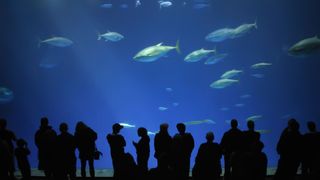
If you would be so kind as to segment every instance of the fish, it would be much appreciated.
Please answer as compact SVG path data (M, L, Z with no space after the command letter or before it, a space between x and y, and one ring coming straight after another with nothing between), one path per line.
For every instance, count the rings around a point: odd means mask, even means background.
M38 44L38 47L40 47L43 43L57 47L67 47L72 45L73 43L74 42L69 39L64 37L51 37L53 38L49 38L45 40L40 40Z
M158 110L163 111L165 111L169 108L165 107L158 107Z
M289 55L300 57L300 56L304 57L304 56L312 54L316 52L320 52L320 40L317 35L313 37L304 39L298 42L292 46L290 47L288 51Z
M210 7L210 4L204 3L196 3L198 4L194 4L193 7L195 9L201 9Z
M179 106L179 103L177 102L175 102L171 104L175 107Z
M221 75L221 79L229 79L233 77L237 76L244 71L240 70L233 69L228 71L227 71L223 74Z
M260 115L254 115L249 117L245 120L247 121L252 120L250 121L255 121L260 119L264 116Z
M267 134L271 133L271 130L265 129L257 129L259 130L254 130L257 132L261 134Z
M160 9L172 6L174 4L170 1L165 1L162 0L158 1L160 8Z
M216 64L221 61L229 55L225 53L223 54L217 54L210 57L203 63L206 65L211 65Z
M117 32L112 32L108 31L107 33L102 34L98 34L98 39L96 40L100 40L103 39L107 42L108 41L116 42L121 40L125 37L124 36Z
M14 98L14 94L13 91L5 87L0 87L0 103L3 104L11 102Z
M135 7L137 7L141 6L141 4L140 0L136 0Z
M239 82L239 80L229 79L220 79L216 81L215 81L212 83L210 85L211 88L219 89L223 89L224 88L232 85Z
M259 78L260 79L265 77L265 75L263 74L251 74L252 77Z
M128 4L122 4L121 3L120 8L125 9L127 9L129 7Z
M118 123L121 125L125 128L135 128L137 126L133 125L126 123Z
M224 41L228 39L232 39L234 36L234 30L230 28L221 28L223 29L219 29L208 34L205 38L206 41L213 42L220 42Z
M253 30L253 29L257 29L258 28L256 20L254 23L250 24L243 24L234 29L234 32L232 38L236 38L241 37L247 34Z
M179 39L176 44L176 46L165 46L160 43L156 45L148 47L138 52L133 58L135 61L142 62L153 62L157 60L162 57L166 56L168 52L169 52L174 49L179 53L182 53L180 52L179 43Z
M147 131L147 134L150 135L154 135L159 132L157 131L153 132L151 131Z
M198 50L196 50L194 51L189 54L185 57L184 61L189 62L197 62L208 56L211 53L216 53L216 50L215 49L211 50L206 50L202 48Z
M243 94L245 95L241 95L240 98L244 99L251 98L253 96L249 94Z
M216 122L210 119L204 119L206 120L201 120L191 121L183 122L183 124L188 125L192 125L207 124L216 124Z
M272 65L272 63L265 62L261 62L259 63L254 64L250 67L253 69L259 69L267 67Z
M56 67L60 64L60 60L55 58L46 58L42 59L39 65L40 68L49 69L55 68Z
M219 109L222 111L228 111L230 109L226 107L223 107Z
M108 9L113 7L113 4L107 3L103 4L100 5L101 8L105 8Z
M174 90L171 88L166 88L165 90L168 92L172 92Z
M245 105L246 104L239 103L234 105L236 107L244 107Z

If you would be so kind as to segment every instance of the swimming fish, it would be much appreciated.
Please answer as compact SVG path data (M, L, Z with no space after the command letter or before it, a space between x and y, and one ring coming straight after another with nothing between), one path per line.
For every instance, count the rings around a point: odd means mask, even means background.
M232 39L234 36L234 30L230 28L221 28L223 29L219 29L208 34L205 38L206 41L213 42L221 42L228 39Z
M234 105L236 107L244 107L245 105L246 104L239 103Z
M223 54L217 54L210 57L206 60L204 64L207 65L211 65L216 64L221 61L229 55L225 53Z
M142 50L136 54L133 58L135 61L144 62L151 62L155 61L160 58L166 56L168 52L174 49L176 49L177 52L180 53L179 45L179 41L177 41L176 46L165 46L160 43L156 45L148 47Z
M163 111L165 111L169 108L165 107L158 107L158 110Z
M125 37L124 36L117 32L112 32L108 31L107 33L102 34L98 34L98 39L96 40L100 40L103 39L107 42L108 41L116 42L121 40Z
M237 76L243 72L244 71L240 70L233 69L228 71L227 71L223 74L221 75L221 79L229 79L233 77Z
M137 7L141 6L141 4L140 0L136 0L135 7Z
M215 81L212 83L210 85L211 88L220 89L222 89L231 85L239 82L239 80L229 79L220 79L216 81Z
M245 95L241 95L240 98L245 99L253 97L249 94L243 94Z
M210 7L210 4L204 3L196 3L198 4L194 4L193 7L195 9L201 9Z
M208 56L211 53L216 53L216 50L215 49L211 50L206 50L202 48L198 50L196 50L194 51L189 54L185 57L184 61L189 62L197 62Z
M288 53L293 56L303 56L311 54L316 52L320 52L320 39L316 36L313 37L304 39L298 42L291 47L289 48Z
M172 92L174 90L171 88L166 88L165 90L168 92Z
M12 101L14 97L14 95L13 91L5 87L0 87L0 102L1 104L8 103Z
M175 102L171 104L175 107L179 106L179 103L177 102Z
M170 1L165 1L162 0L158 1L160 8L160 9L172 6L172 2Z
M226 107L223 107L219 109L222 111L228 111L230 109Z
M245 120L247 121L252 120L250 121L255 121L260 119L264 116L260 115L254 115L249 117Z
M206 119L204 120L200 120L192 121L182 122L186 125L192 125L207 124L216 124L216 122L210 119Z
M137 126L133 125L126 123L118 123L121 125L125 128L135 128Z
M250 75L256 78L259 78L260 79L265 77L265 75L263 74L252 74Z
M257 63L252 65L251 68L254 69L259 69L267 67L272 65L272 63L262 62L261 63Z
M67 47L72 45L73 44L73 40L72 42L71 40L64 37L54 37L44 40L40 41L42 40L39 41L38 47L40 47L42 43L48 44L56 47Z
M253 29L257 29L258 28L257 23L258 22L255 22L251 24L243 24L234 29L233 37L231 38L236 38L241 37L252 31Z
M101 8L105 8L108 9L113 7L113 5L109 3L104 3L106 4L101 4L100 6Z
M154 135L159 132L157 131L153 132L151 131L147 131L147 134L150 135Z

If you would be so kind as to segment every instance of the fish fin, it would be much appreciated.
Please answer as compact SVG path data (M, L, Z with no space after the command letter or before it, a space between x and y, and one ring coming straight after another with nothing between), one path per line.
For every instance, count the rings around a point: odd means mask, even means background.
M95 31L97 32L98 39L96 40L101 40L102 36L101 38L101 33L99 31Z
M177 40L176 44L175 48L176 46L176 50L180 55L181 53L179 40Z
M160 46L164 43L162 42L158 44L155 46Z
M254 23L254 27L257 29L258 29L257 20L257 18L256 18Z

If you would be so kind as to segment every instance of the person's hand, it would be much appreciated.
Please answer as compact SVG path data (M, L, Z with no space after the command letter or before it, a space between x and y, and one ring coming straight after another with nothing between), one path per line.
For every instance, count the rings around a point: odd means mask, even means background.
M137 143L134 141L132 141L133 145L136 146L137 146Z

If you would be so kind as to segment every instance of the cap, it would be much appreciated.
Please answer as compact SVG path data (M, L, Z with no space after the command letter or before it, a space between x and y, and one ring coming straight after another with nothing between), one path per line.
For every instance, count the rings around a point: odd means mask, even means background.
M113 129L114 130L119 130L123 128L125 126L120 125L119 123L115 123L115 125L114 123L112 127Z

